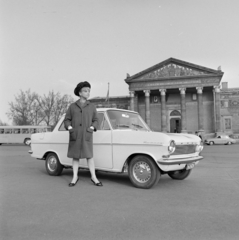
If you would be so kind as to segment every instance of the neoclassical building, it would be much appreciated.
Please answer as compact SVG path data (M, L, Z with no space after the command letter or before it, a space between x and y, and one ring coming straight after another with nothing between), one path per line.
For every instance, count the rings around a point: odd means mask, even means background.
M110 103L105 103L103 98L94 98L90 100L100 107L116 107L130 109L138 112L154 131L171 132L188 132L193 133L197 131L204 133L226 132L231 133L239 131L238 117L239 115L239 89L227 89L227 83L220 83L224 73L220 69L216 70L194 64L173 58L168 59L142 71L132 76L128 74L125 80L129 87L130 96L110 98Z

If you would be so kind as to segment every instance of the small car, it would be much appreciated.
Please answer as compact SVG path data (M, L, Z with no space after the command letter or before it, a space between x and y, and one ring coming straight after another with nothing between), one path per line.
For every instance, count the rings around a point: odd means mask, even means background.
M199 154L203 149L203 143L199 137L191 134L185 134L154 132L153 133L138 113L133 111L113 108L99 108L98 111L99 122L97 131L93 135L93 147L95 166L97 171L101 171L115 173L128 173L129 179L135 187L147 189L152 187L157 184L162 174L167 174L173 179L182 180L188 177L192 170L203 157ZM64 114L52 132L36 133L31 136L31 149L29 152L32 157L45 161L46 170L49 175L56 176L60 175L63 169L72 167L72 159L67 158L67 154L69 138L69 133L64 126ZM80 159L79 168L84 169L88 169L86 159Z
M220 144L230 145L237 142L236 141L236 140L231 138L227 135L218 135L217 137L213 138L209 138L205 140L205 143L209 145Z

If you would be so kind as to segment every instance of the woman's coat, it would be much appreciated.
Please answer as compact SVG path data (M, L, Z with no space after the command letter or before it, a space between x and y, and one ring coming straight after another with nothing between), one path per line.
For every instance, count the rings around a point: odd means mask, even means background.
M93 131L96 131L98 124L98 117L96 109L94 105L87 100L82 108L79 100L72 104L71 104L66 113L64 121L65 127L67 130L70 125L73 129L69 130L69 141L67 157L72 158L80 159L85 158L93 158ZM90 129L91 126L93 126L94 130Z

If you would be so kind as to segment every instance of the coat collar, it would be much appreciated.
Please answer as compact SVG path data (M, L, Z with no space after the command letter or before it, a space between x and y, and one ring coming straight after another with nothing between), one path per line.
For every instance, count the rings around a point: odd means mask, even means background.
M75 102L78 107L83 108L90 104L91 103L87 100L84 106L82 107L80 103L80 99Z

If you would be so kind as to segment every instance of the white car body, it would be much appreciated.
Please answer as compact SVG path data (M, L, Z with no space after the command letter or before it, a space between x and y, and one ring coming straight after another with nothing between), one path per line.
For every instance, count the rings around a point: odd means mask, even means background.
M220 144L229 145L233 143L234 145L236 142L236 140L231 138L227 135L218 135L218 136L214 138L210 138L205 140L205 143L209 145L218 144Z
M111 109L104 108L97 109L99 116L101 128L93 133L93 151L96 170L121 173L127 171L129 161L137 155L146 156L151 159L161 173L166 173L185 169L189 166L194 167L203 157L199 155L202 149L201 140L199 137L189 134L173 134L157 132L152 132L147 125L142 119L137 112L119 109ZM61 165L65 167L72 167L72 159L67 158L67 154L69 138L69 132L64 129L64 115L62 117L52 132L39 133L31 135L31 151L29 151L32 157L39 159L46 159L48 153L55 153L57 156ZM114 128L115 121L109 118L109 114L114 114L121 116L124 121L130 120L132 124L131 127L118 123L118 129ZM169 146L173 140L176 145L175 153L169 154ZM79 168L88 168L86 159L80 159ZM140 128L132 129L132 125L137 127L139 125L132 123L135 118L141 124ZM194 150L201 147L199 151ZM135 116L132 119L129 116Z

